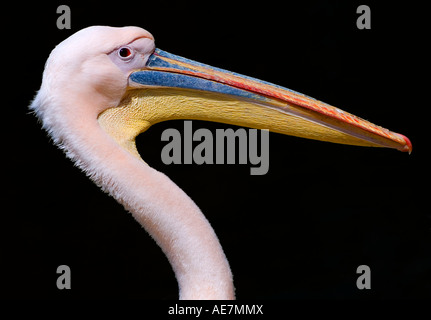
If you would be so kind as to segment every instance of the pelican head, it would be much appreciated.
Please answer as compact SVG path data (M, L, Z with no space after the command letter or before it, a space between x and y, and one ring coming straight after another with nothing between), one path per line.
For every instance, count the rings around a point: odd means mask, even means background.
M274 132L306 138L345 144L376 147L385 147L411 152L412 146L408 138L373 124L349 113L300 93L263 81L203 64L156 49L152 34L143 29L135 27L116 28L101 26L93 26L79 31L62 42L54 49L47 60L40 89L30 107L38 116L55 143L65 150L66 154L100 186L124 205L155 239L167 256L173 267L179 284L181 299L198 298L228 299L234 297L232 277L228 263L215 234L208 222L192 200L168 178L145 164L136 149L135 137L157 122L175 119L191 119L212 121L269 130Z

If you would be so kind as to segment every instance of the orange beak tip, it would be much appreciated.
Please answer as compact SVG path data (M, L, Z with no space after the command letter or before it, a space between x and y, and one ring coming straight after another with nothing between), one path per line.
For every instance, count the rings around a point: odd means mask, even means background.
M410 139L405 136L401 134L399 135L404 139L405 143L405 144L402 150L400 151L407 152L410 154L411 154L412 150L412 144L410 140Z

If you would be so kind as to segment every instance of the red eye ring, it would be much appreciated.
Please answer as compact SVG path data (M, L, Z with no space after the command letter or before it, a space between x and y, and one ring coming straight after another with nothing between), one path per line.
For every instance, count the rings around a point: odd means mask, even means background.
M133 54L132 50L128 47L121 47L118 51L118 53L119 57L123 59L127 59L131 58Z

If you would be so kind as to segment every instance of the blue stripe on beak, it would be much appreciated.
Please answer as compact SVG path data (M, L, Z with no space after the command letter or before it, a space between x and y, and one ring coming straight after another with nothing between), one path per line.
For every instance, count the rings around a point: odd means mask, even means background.
M132 81L131 86L136 87L171 87L206 91L231 95L263 102L267 100L264 96L258 95L245 90L240 89L224 84L209 80L183 74L159 71L143 70L131 74L129 79Z

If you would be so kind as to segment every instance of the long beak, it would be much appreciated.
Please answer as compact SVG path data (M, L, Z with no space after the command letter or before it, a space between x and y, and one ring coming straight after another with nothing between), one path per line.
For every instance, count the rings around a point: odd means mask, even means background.
M149 59L147 65L144 69L131 73L129 80L130 90L120 106L126 112L133 115L138 124L134 125L133 136L145 130L152 124L171 119L191 119L213 121L263 129L289 135L338 143L364 146L385 147L411 152L412 145L408 138L403 135L395 133L327 104L297 92L263 81L203 64L156 49ZM134 142L134 137L119 137L119 133L114 133L121 144ZM99 118L99 123L104 120Z

